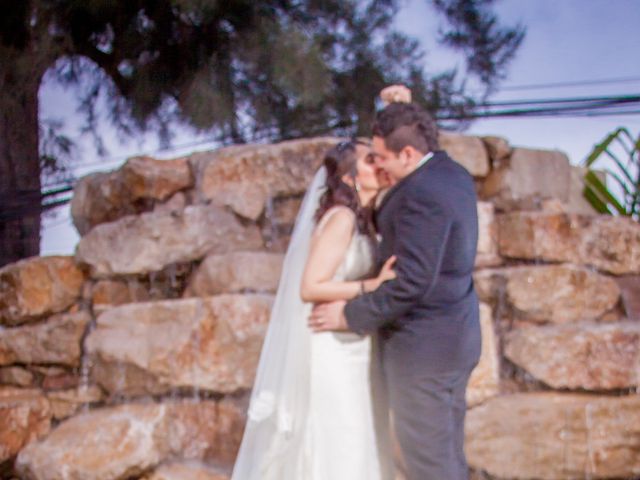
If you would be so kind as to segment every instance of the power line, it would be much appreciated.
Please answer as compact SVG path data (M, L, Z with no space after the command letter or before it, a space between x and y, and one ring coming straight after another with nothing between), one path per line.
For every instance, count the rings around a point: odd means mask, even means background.
M192 148L213 143L219 143L219 146L225 146L225 137L221 135L169 146L143 152L139 152L132 154L121 155L79 165L79 167L87 167L99 165L104 166L114 165L120 163L129 158L140 156L151 156L163 152L167 152L174 151L186 148ZM484 106L502 106L522 104L566 103L575 102L600 101L631 98L640 100L640 96L600 96L596 97L585 97L571 98L549 99L542 99L538 100L534 99L503 102L487 102L476 105L479 107ZM323 129L323 133L329 131L336 127L330 127ZM474 114L473 118L480 118L482 117ZM346 127L351 125L340 125Z
M151 156L161 152L174 151L186 148L192 148L213 143L220 143L220 146L225 146L225 137L221 136L217 136L160 148L150 151L129 155L123 155L99 161L84 163L78 167L87 167L99 165L104 166L114 165L134 156ZM574 98L544 99L538 100L534 99L503 102L487 102L476 105L479 107L486 107L515 105L556 103L593 102L615 100L636 101L640 101L640 96L601 96L597 97L582 97ZM441 119L464 118L482 118L484 115L477 114L467 117L436 117ZM327 127L319 133L325 133L338 127ZM346 127L351 125L341 125L339 126ZM268 139L267 136L262 139Z
M473 113L446 115L436 117L441 120L458 120L488 118L511 117L530 117L551 116L576 117L614 115L627 115L636 114L637 110L606 110L620 105L616 103L611 103L607 104L586 106L582 105L556 107L548 108L528 108L478 112ZM631 106L640 106L640 102L634 102Z
M21 204L17 203L12 205L8 208L4 206L0 206L0 222L5 222L18 220L26 216L39 216L44 212L58 207L70 203L71 197L64 198L42 204L26 203Z
M517 100L490 102L479 103L475 106L480 107L509 106L524 105L540 105L553 104L576 103L588 103L611 102L619 102L623 103L630 102L636 102L640 101L640 95L618 95L614 96L600 96L559 98L541 99Z
M491 102L487 102L471 107L471 111L459 113L437 115L436 118L440 120L461 120L504 117L536 117L545 116L582 117L596 115L600 116L609 115L630 115L635 113L640 105L640 95L617 95L578 97L517 100ZM521 107L508 109L498 107Z
M557 117L565 118L570 117L574 118L587 117L619 116L626 115L640 115L640 110L617 111L607 112L567 112L562 110L550 109L533 109L523 110L516 109L512 110L474 114L460 115L453 115L438 117L442 120L454 120L504 118Z
M536 117L591 117L640 115L640 95L611 95L607 96L536 99L491 102L485 102L474 107L478 110L462 114L443 114L435 116L439 120L460 120L508 117L513 118ZM46 210L68 203L71 197L55 200L51 202L43 203L44 199L72 191L75 183L75 179L69 181L43 185L47 190L20 191L5 199L0 198L0 220L18 215L40 214L42 209ZM224 137L217 136L176 145L160 148L154 151L138 154L137 156L149 155L210 144L224 144ZM351 126L355 123L350 120L319 128L312 132L304 132L308 135L315 136ZM118 160L93 162L78 166L82 167L97 165L106 166L123 160L131 156L121 156ZM257 135L256 141L274 139L274 134L265 128L263 135ZM520 108L492 110L494 107L519 106L529 108Z
M210 137L181 144L162 147L144 152L138 152L131 154L120 155L78 165L80 167L87 167L99 165L104 166L108 166L118 164L129 158L140 156L151 156L163 152L167 152L174 151L186 148L192 148L213 143L220 143L220 146L226 146L226 138L222 135L218 135L214 137ZM546 103L576 102L585 101L595 101L622 98L627 98L624 96L602 96L600 97L585 97L564 99L546 99L538 100L534 99L504 102L487 102L476 105L478 106L489 106L525 104ZM323 130L330 131L331 127ZM480 118L476 116L472 118Z
M0 194L0 204L12 206L16 205L16 201L26 203L39 203L46 198L55 196L72 191L75 184L75 179L64 184L60 184L60 187L50 190L35 189L19 190L11 194Z
M613 106L617 106L620 104L613 101L605 104L585 106L580 105L556 107L557 108L542 108L516 109L485 112L470 113L462 115L441 115L436 118L440 120L455 120L510 117L520 118L527 117L594 117L609 116L632 115L640 115L640 110L620 110L596 111L599 109L605 110ZM49 208L53 208L71 202L71 197L49 204ZM633 99L633 103L638 103L639 99ZM74 188L69 186L68 191ZM33 214L39 213L34 210Z
M585 113L584 116L588 117L611 116L636 115L640 115L640 110L627 110L626 111L622 111L600 112L593 112Z
M48 197L53 196L72 191L73 189L73 184L75 184L75 181L73 181L72 184L67 183L66 185L55 189L49 190L42 192L42 197Z
M614 78L591 80L560 82L541 84L508 85L500 88L499 91L533 90L538 89L558 88L582 86L597 85L602 85L622 83L640 82L640 77L619 77Z

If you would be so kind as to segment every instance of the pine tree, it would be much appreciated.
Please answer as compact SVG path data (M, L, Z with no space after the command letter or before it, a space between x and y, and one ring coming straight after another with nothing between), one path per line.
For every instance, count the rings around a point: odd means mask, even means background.
M375 111L374 99L379 90L390 83L403 82L412 88L415 98L435 110L460 111L473 102L454 71L430 76L424 72L424 56L417 41L391 28L400 0L3 0L0 21L0 266L40 252L41 173L55 166L55 156L45 154L38 113L38 93L45 75L65 85L88 85L79 101L89 129L96 129L96 99L105 94L110 107L109 116L115 126L129 134L152 128L166 139L174 122L184 122L200 130L213 132L224 143L284 139L332 132L339 135L367 134ZM436 11L442 12L445 28L441 41L463 52L467 60L467 72L477 77L488 93L503 73L524 35L522 27L500 28L490 10L492 0L430 0Z

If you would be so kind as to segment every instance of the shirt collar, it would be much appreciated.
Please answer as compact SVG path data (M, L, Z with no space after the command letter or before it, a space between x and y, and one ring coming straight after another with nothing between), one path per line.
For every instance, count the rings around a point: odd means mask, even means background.
M417 163L416 168L416 169L420 167L433 157L434 153L433 152L429 152Z

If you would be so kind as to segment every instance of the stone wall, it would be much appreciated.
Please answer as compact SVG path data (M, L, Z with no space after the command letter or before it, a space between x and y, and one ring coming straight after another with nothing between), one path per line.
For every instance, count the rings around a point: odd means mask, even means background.
M327 148L339 139L319 138L262 146L236 146L167 161L134 157L117 171L90 175L78 182L72 204L73 221L82 236L75 257L31 258L0 269L0 477L30 480L227 479L241 437L248 397L291 229L304 191ZM480 234L475 282L481 301L483 355L468 387L467 455L477 478L524 479L628 479L640 477L640 331L640 225L624 219L595 215L581 195L580 171L561 153L511 147L504 139L443 134L441 145L475 177L479 196Z

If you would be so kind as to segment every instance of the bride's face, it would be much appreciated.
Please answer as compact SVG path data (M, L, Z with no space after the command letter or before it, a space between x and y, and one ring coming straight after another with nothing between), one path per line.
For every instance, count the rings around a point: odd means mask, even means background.
M357 173L356 178L360 189L368 191L377 191L387 186L385 183L386 181L384 176L380 175L379 169L376 166L375 158L370 147L363 145L357 145L356 150L357 159L356 164Z

